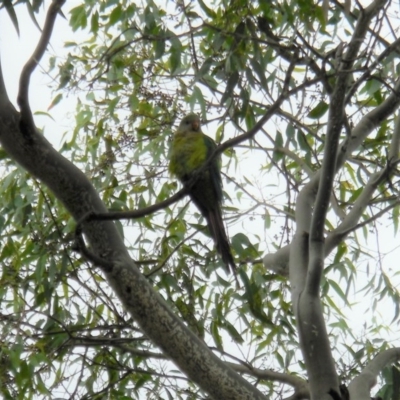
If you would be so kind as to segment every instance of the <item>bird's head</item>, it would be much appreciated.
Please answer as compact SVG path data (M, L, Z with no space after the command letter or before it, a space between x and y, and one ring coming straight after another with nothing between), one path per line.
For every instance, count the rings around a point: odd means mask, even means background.
M189 114L182 119L180 124L178 128L178 132L186 132L190 131L199 132L201 129L200 118L198 115L194 114Z

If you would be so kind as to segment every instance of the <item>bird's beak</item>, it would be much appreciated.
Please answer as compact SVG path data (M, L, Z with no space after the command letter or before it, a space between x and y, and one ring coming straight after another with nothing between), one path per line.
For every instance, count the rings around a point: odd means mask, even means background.
M199 129L200 123L198 120L196 120L192 122L192 128L195 132L196 131Z

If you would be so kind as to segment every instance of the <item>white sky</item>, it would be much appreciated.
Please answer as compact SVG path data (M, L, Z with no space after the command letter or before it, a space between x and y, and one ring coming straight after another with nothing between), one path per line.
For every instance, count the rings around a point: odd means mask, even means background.
M52 79L44 73L48 69L49 54L63 55L67 53L63 48L63 43L70 37L72 32L66 19L58 15L48 50L31 77L30 92L30 103L33 112L49 112L54 121L49 117L39 115L35 116L36 125L40 128L45 127L45 136L56 148L60 146L61 135L73 126L75 105L76 99L72 98L63 101L49 111L48 109L54 96L48 86ZM3 9L0 13L0 54L3 72L8 93L10 99L17 108L16 102L20 73L25 63L35 49L41 33L34 24L27 11L25 5L21 4L16 9L19 22L20 35L19 37L9 16ZM81 2L77 1L68 1L62 10L67 17L69 10ZM37 17L38 24L43 27L45 13L41 12Z

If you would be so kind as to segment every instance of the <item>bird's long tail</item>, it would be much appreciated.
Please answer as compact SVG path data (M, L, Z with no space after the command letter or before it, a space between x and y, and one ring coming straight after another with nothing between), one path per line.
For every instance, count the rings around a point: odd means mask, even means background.
M228 273L230 269L236 276L236 265L232 255L230 245L225 229L221 213L221 212L218 208L208 212L207 219L208 224L211 236L212 236L215 242L217 251L220 255Z

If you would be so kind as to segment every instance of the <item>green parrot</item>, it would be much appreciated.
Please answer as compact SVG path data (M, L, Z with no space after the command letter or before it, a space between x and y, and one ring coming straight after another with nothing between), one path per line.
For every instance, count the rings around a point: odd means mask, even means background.
M196 175L196 171L200 169L213 153L217 146L213 139L204 134L201 130L200 117L195 114L189 114L183 118L174 136L171 148L169 170L171 174L176 176L186 186L194 175L194 180L189 189L189 195L207 222L210 233L215 243L216 248L222 259L228 272L230 268L236 274L236 266L231 251L229 242L223 222L221 206L223 194L222 189L222 182L220 168L221 161L219 156L213 158L206 169Z

